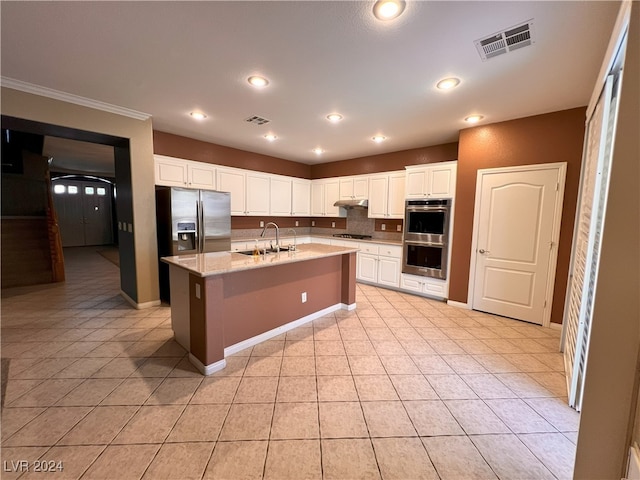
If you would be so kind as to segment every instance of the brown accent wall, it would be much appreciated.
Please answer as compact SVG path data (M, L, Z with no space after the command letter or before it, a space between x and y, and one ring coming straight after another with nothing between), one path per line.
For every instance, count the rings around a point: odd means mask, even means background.
M450 143L395 152L315 165L311 166L311 179L375 173L398 170L403 170L405 166L456 160L458 156L458 142Z
M377 232L398 233L402 233L403 223L404 223L402 219L375 219L375 225L374 230ZM383 223L385 225L385 229L383 231L382 227ZM400 226L400 230L398 232L397 227Z
M300 263L285 264L272 267L236 272L224 276L223 301L218 307L223 313L222 317L224 324L224 346L227 347L268 331L287 323L341 302L343 293L343 255L339 255ZM301 303L301 292L307 292L308 302ZM355 271L351 282L355 285Z
M311 218L307 217L276 217L242 216L231 216L231 226L232 230L247 229L256 229L260 228L260 222L263 221L265 225L269 222L273 222L277 224L280 229L287 228L306 228L311 226ZM297 220L298 225L294 224Z
M551 318L553 323L562 323L566 287L582 156L585 122L585 107L568 110L466 129L460 132L459 151L457 174L456 200L449 295L450 300L466 303L468 291L476 183L478 169L561 162L567 162L567 171L556 275Z
M305 164L219 145L168 133L154 130L153 137L154 153L157 154L214 164L270 173L302 178L310 179L310 166Z
M320 228L324 228L347 229L347 219L343 217L315 217L310 219L313 227ZM335 227L332 226L332 223L335 223Z

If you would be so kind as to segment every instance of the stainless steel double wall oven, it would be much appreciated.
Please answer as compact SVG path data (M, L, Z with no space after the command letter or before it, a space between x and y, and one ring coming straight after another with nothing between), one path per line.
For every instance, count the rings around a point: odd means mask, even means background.
M448 261L449 227L452 199L425 199L423 200L405 200L405 216L403 246L403 263L402 272L442 279L447 279Z

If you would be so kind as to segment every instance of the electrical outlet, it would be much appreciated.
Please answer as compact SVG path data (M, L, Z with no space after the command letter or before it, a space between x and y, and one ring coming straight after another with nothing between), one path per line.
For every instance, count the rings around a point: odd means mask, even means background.
M381 230L384 231L386 230L386 224L381 224Z
M200 300L201 296L200 284L196 283L195 286L195 297Z
M301 299L302 303L306 303L307 301L307 292L302 292L301 297Z
M259 224L259 225L262 229L264 226L264 221L260 221Z
M400 232L402 231L402 227L401 225L397 225L397 231Z
M316 221L312 220L311 225L313 228L315 226L315 222Z
M299 221L296 220L295 222L295 226L298 227L299 225Z
M336 225L335 222L331 222L331 227L334 228L335 228Z

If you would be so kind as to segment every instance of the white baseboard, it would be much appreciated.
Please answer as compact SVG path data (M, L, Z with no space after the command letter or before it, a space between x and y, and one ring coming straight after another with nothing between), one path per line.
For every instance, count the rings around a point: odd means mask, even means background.
M132 306L137 309L144 309L153 307L161 305L161 300L156 300L148 302L140 303L135 302L132 298L127 295L124 291L120 290L121 296Z
M235 344L225 348L224 353L225 357L255 345L293 329L325 315L341 309L351 310L355 309L355 303L350 305L339 303L314 313L288 323L258 335Z
M471 308L469 304L467 303L459 302L451 300L447 300L447 304L451 306L468 310L471 310Z
M560 330L562 330L562 324L555 323L551 322L549 325L549 328Z
M193 354L189 353L189 360L203 375L207 376L212 374L225 368L226 364L226 360L224 359L209 365L205 365L196 357Z

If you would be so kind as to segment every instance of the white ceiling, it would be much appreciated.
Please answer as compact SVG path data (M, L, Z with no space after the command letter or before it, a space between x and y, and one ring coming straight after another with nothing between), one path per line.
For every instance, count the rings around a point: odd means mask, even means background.
M153 115L153 129L309 164L332 161L457 141L459 130L468 126L462 119L473 112L484 115L484 124L587 105L620 4L612 1L463 2L408 1L403 16L384 24L372 16L373 1L145 2L1 2L2 76ZM473 41L533 18L536 36L534 45L482 62ZM460 77L461 85L451 92L437 91L434 83L447 76ZM245 80L252 74L262 74L270 80L270 86L256 91ZM272 120L265 126L250 125L243 120L253 114ZM339 124L330 124L324 117L335 110L345 116ZM209 117L199 123L188 115L193 109L205 112ZM380 133L388 140L378 145L370 138ZM275 133L279 139L269 144L262 135ZM315 146L327 150L321 157L311 152Z

